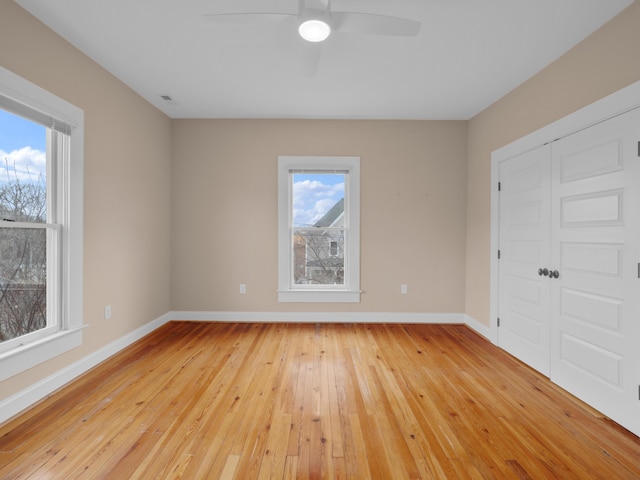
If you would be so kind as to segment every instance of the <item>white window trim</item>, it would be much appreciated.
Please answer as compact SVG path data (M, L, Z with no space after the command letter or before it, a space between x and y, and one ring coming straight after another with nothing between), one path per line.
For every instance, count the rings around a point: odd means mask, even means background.
M59 122L70 128L65 131L69 136L69 161L60 166L63 171L61 177L64 181L58 186L64 199L58 222L62 224L61 244L58 251L63 255L59 273L61 294L60 299L60 329L50 335L32 342L25 343L13 349L0 354L0 381L4 380L79 346L82 344L83 314L83 284L82 280L83 262L83 171L84 149L84 114L82 110L23 78L5 69L0 66L0 95L19 108L23 105L25 111L33 112L40 124L46 119L52 128L59 129Z
M278 302L311 302L360 303L360 157L311 156L278 156ZM347 171L349 172L349 184L345 191L348 196L345 202L349 211L349 232L347 239L345 262L345 282L343 286L324 286L316 288L294 288L291 277L293 273L292 262L292 251L290 227L290 216L291 194L289 175L291 170Z

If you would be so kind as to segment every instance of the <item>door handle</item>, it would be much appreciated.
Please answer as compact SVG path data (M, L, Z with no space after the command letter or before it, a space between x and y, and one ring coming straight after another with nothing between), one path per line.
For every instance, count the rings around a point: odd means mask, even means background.
M547 268L539 268L538 271L538 275L541 276L547 276L550 278L555 278L555 279L559 278L559 274L560 275L558 270L551 270Z

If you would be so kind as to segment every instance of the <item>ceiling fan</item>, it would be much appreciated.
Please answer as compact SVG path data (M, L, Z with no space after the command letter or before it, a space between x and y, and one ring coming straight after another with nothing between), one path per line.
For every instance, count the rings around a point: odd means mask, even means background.
M364 34L398 36L416 36L420 30L421 22L409 19L392 16L359 12L352 12L332 11L331 6L331 0L299 0L298 13L271 12L267 13L234 13L210 14L204 15L205 20L213 22L226 23L247 23L288 21L297 23L300 36L310 42L316 43L326 40L333 31Z

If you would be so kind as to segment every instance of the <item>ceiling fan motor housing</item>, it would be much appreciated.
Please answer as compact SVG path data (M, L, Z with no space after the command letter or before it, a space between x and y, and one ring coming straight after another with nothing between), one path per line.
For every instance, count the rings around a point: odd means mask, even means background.
M331 33L332 29L329 12L315 9L307 8L300 13L300 21L298 29L299 33L303 39L312 42L320 42L326 40Z

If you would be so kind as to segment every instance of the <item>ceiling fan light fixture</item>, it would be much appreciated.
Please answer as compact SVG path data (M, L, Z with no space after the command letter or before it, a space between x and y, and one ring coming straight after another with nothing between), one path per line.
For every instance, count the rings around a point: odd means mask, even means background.
M331 28L329 24L323 20L313 19L309 19L300 24L298 30L301 37L305 40L311 42L321 42L327 39L331 33Z

